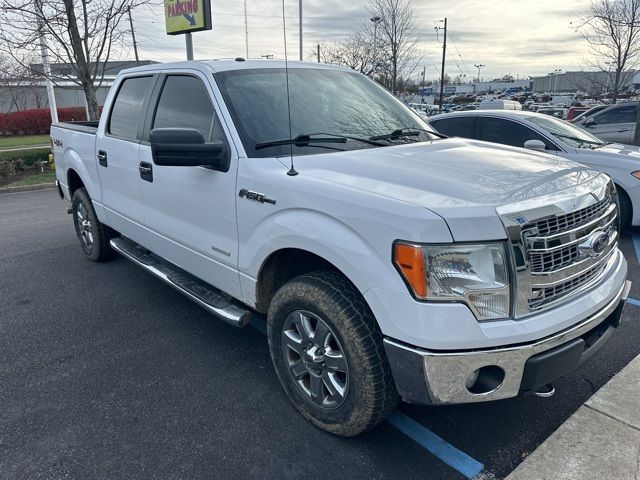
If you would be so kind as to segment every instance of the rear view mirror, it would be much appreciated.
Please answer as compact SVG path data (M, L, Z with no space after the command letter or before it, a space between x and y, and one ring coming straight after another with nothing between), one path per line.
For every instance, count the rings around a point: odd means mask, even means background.
M534 139L529 140L525 141L524 146L525 149L540 151L542 151L546 150L546 146L545 143L540 140Z
M220 171L226 172L229 168L230 156L226 146L222 141L205 142L201 132L195 129L181 128L158 128L150 131L150 142L153 161L156 165L165 166L205 166Z

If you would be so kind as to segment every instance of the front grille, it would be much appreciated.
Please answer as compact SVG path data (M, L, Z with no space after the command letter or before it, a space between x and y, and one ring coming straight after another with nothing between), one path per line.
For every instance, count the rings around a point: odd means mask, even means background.
M528 300L529 306L532 310L540 309L548 304L555 303L557 300L570 293L589 283L600 275L603 271L606 265L605 263L600 263L590 269L568 281L552 287L542 288L538 289L536 288L532 289L532 299Z
M515 284L513 312L514 318L522 318L567 301L597 284L604 276L617 247L617 211L614 198L615 189L607 177L598 177L591 182L589 192L582 188L579 194L568 193L563 199L549 195L549 203L535 204L531 201L497 208L503 222L513 252L512 261L516 280Z
M545 237L573 229L585 224L603 214L611 202L611 198L606 198L591 206L567 214L545 219L535 222L532 226L536 228L539 236Z

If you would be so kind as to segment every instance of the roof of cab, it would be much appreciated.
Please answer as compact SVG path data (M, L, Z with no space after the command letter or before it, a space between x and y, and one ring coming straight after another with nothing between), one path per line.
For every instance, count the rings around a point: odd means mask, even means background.
M252 59L247 60L241 59L222 59L218 60L199 60L164 63L157 63L150 65L137 67L126 69L121 71L122 74L128 74L138 72L155 72L176 69L181 69L194 68L200 70L207 68L213 72L250 69L285 68L286 62L282 60ZM313 62L288 61L287 65L289 69L303 68L308 69L340 70L344 71L353 72L353 70L339 66Z

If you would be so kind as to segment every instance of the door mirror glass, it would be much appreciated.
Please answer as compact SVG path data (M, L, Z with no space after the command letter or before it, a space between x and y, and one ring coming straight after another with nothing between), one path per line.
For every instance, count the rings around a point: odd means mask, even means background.
M546 147L545 143L540 140L532 139L524 142L524 148L527 149L532 150L545 151Z
M226 172L229 168L230 156L227 148L224 142L220 141L205 142L202 134L198 129L184 128L157 128L150 131L150 142L153 161L156 165L167 166L205 166L215 170Z

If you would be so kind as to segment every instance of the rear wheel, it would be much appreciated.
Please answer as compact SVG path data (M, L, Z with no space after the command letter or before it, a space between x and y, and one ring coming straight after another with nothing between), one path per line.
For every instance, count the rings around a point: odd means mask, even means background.
M83 251L86 257L93 261L103 261L109 258L113 255L113 251L109 245L109 240L115 236L114 231L99 221L89 196L85 188L79 188L73 193L72 200L72 212L75 229Z
M318 427L340 436L354 436L374 427L395 407L398 397L382 343L382 335L369 308L356 288L338 273L324 271L301 275L286 283L276 294L270 306L268 317L268 333L271 356L278 376L287 394L299 412Z

